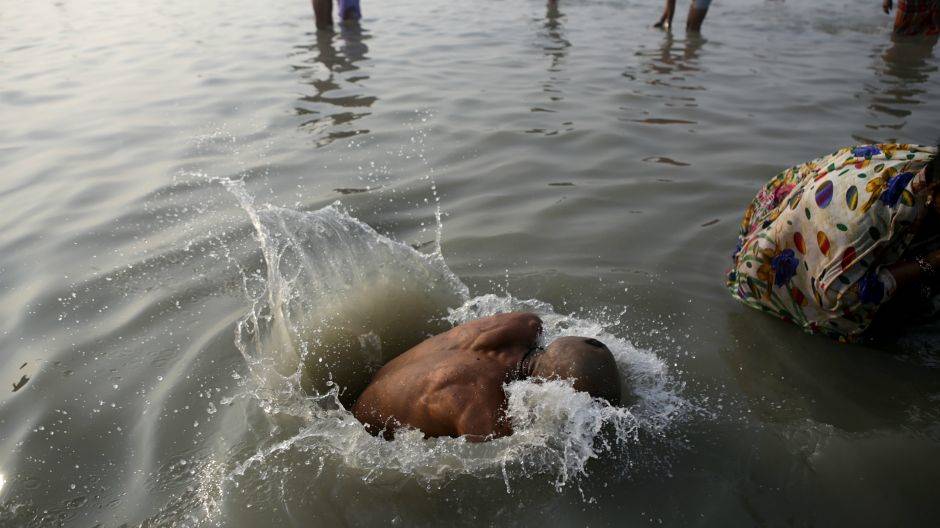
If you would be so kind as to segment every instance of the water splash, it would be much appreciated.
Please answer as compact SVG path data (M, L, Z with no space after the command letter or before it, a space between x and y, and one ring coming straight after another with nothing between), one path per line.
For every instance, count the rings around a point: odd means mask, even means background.
M365 387L375 369L435 331L443 330L446 308L468 297L467 288L448 270L440 253L421 254L407 245L382 236L334 205L310 213L268 205L256 207L241 181L221 179L222 184L236 196L252 222L266 266L263 291L252 298L252 309L238 324L236 341L252 372L276 404L301 394L324 394L333 389L345 406Z
M252 310L238 323L236 340L253 377L245 386L249 399L255 399L273 425L266 439L230 461L229 481L265 481L273 466L309 466L311 459L341 467L341 473L367 482L413 480L432 485L460 475L503 479L508 490L517 479L542 477L559 489L585 475L590 460L635 444L640 437L662 437L689 409L662 360L609 331L613 324L557 314L549 303L490 294L471 298L466 286L448 269L438 247L432 254L423 254L405 244L388 239L334 205L309 213L267 205L256 206L240 181L220 180L237 198L253 223L267 269L262 292L251 295ZM599 338L612 350L622 375L637 395L633 405L618 408L574 390L567 381L519 381L507 384L508 410L515 434L479 445L452 438L425 439L418 430L401 430L391 442L369 435L346 409L379 365L429 336L457 324L496 313L520 310L536 312L544 321L544 340L563 335L581 335Z
M664 362L652 353L635 347L631 342L610 332L615 323L558 314L550 304L535 300L520 300L512 297L487 294L472 299L450 313L448 318L454 325L507 311L526 311L538 314L543 322L542 342L546 344L561 336L576 335L595 338L605 343L612 352L622 378L633 392L634 402L626 407L616 407L573 389L569 383L563 381L543 382L528 380L513 382L506 387L509 404L508 413L514 427L513 437L525 453L518 455L539 458L537 468L555 476L555 485L558 490L571 480L584 475L588 461L620 447L628 447L642 436L663 438L674 424L691 410L690 404L679 395L681 384L672 379ZM613 429L613 435L600 434L605 427Z

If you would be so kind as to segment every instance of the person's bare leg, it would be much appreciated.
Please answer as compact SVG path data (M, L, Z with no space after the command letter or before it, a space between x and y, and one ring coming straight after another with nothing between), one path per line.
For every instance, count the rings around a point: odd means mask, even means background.
M687 21L686 30L693 32L700 32L702 24L708 11L707 7L703 9L695 6L697 2L693 0L690 6Z
M673 17L674 16L676 0L666 0L664 11L660 19L653 27L667 29L671 28Z
M316 23L317 28L322 29L327 29L333 27L332 14L332 4L333 0L312 0Z

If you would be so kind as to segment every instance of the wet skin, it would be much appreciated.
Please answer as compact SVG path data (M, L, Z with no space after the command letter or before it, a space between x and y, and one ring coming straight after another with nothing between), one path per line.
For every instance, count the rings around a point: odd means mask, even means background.
M393 438L396 429L406 425L418 429L428 437L465 437L471 441L481 441L512 434L512 429L506 414L506 395L502 386L507 382L532 376L574 378L574 388L605 397L614 404L619 403L620 381L612 355L603 344L593 339L578 337L559 338L543 352L536 347L543 323L536 315L529 313L506 313L469 322L430 338L392 360L379 370L353 407L353 414L373 434L381 434L387 439Z

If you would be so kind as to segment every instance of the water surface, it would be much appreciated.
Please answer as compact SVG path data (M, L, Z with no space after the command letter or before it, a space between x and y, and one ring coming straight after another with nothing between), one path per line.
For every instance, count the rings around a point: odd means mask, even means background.
M0 526L275 526L411 524L718 525L935 525L940 518L934 486L940 473L940 384L936 329L920 326L898 341L850 347L807 335L735 303L722 286L740 215L758 187L781 169L850 144L873 141L932 142L940 135L939 59L930 41L891 40L889 19L876 7L846 0L716 1L700 37L652 30L660 1L369 2L361 25L317 33L308 2L59 1L9 4L0 15L0 376L8 388L0 393ZM505 308L543 313L553 332L594 334L613 344L624 376L639 386L640 403L623 413L580 399L562 386L518 385L512 391L514 419L525 424L517 438L479 447L410 437L389 445L366 436L330 396L309 398L313 385L326 394L333 379L352 379L420 335ZM327 363L294 378L293 356Z

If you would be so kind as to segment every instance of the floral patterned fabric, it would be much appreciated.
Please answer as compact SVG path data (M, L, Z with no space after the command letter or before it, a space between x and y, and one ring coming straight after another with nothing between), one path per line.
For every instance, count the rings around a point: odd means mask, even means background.
M923 167L937 154L937 148L902 144L879 144L843 149L824 157L789 169L775 176L759 193L746 210L727 283L732 295L748 305L800 325L807 331L850 340L866 329L880 306L890 298L895 288L893 277L881 268L897 261L912 240L926 212L927 188Z

